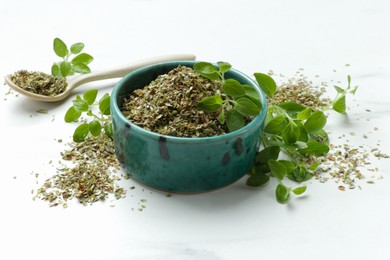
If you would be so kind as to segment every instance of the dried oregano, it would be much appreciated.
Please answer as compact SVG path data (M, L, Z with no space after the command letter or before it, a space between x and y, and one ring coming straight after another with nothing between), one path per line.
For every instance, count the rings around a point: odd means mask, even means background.
M221 88L219 81L212 81L199 75L191 68L183 66L179 66L168 73L159 76L147 86L141 89L136 90L125 99L122 108L122 112L130 121L147 130L166 135L182 137L203 137L221 135L228 132L227 127L219 122L217 113L208 113L198 110L196 106L200 100L213 95L219 92Z
M66 90L67 84L66 80L62 78L55 77L44 73L35 71L31 72L26 70L21 70L11 75L11 79L16 85L25 90L29 92L41 95L50 96L55 96L60 94Z
M68 201L75 198L84 205L91 204L98 201L107 199L111 193L117 199L124 197L126 193L125 189L118 186L116 183L121 178L112 173L119 169L119 164L115 156L113 141L106 134L101 134L97 137L89 135L84 142L76 143L71 143L71 149L61 153L63 160L73 162L74 166L68 167L62 163L57 169L57 174L46 180L42 186L37 190L34 198L38 198L49 202L51 206L56 206L61 204L66 208Z

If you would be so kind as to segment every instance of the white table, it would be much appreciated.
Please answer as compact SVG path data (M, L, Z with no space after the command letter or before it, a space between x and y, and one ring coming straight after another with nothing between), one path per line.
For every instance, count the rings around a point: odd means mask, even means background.
M6 95L9 87L3 86L0 90L1 153L0 168L0 259L263 259L390 259L390 223L390 159L372 160L373 164L384 178L372 184L360 183L361 189L340 191L332 180L324 184L314 180L309 181L307 194L301 198L293 198L288 205L277 204L274 197L275 181L260 189L251 189L245 185L245 178L231 186L214 192L197 195L175 195L167 197L162 193L144 188L130 179L122 183L125 187L136 186L135 190L129 190L125 199L83 207L75 201L70 202L68 208L49 208L46 202L32 200L31 190L37 188L34 175L39 172L39 183L56 172L54 166L72 135L75 125L64 123L63 116L75 96L56 104L39 103L13 93ZM0 21L0 76L22 69L49 71L52 63L58 60L52 51L52 40L58 36L68 43L83 41L86 45L85 50L96 58L91 66L94 71L128 63L137 59L175 53L195 53L199 60L215 61L227 60L236 68L248 74L272 70L290 77L301 67L308 78L329 83L329 93L334 94L331 81L345 84L348 73L352 76L352 83L360 86L357 95L347 101L350 107L348 118L330 112L327 128L333 143L340 142L338 136L346 134L351 145L374 147L380 139L380 150L390 154L388 133L390 105L390 4L386 0L360 1L329 0L325 1L205 1L153 0L113 1L1 1ZM100 93L111 92L116 80L85 84L77 93L92 88L103 88ZM146 199L146 208L141 212L137 210L140 199ZM37 109L48 109L48 114L37 113Z

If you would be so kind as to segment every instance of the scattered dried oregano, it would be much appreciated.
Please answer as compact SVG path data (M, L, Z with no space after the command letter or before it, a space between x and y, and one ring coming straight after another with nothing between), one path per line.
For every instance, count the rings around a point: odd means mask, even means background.
M57 174L46 180L42 186L37 190L34 199L37 198L50 202L50 206L56 206L61 204L66 208L68 201L75 198L84 205L91 204L98 201L107 199L112 194L117 199L124 197L126 193L125 189L118 186L116 182L121 179L113 173L119 169L119 164L115 156L113 141L106 134L102 134L96 137L92 136L88 136L84 142L76 143L70 143L71 149L66 151L61 154L63 159L67 161L73 162L73 167L68 167L63 163L57 169Z
M206 113L197 109L196 106L199 101L207 97L214 95L219 92L221 87L219 82L210 80L199 75L191 68L183 66L179 66L168 73L157 77L153 82L141 89L136 90L132 93L124 101L122 109L122 113L131 121L135 124L150 131L166 135L181 137L203 137L221 135L227 133L228 129L217 120L217 113Z
M11 79L16 85L25 90L29 92L41 95L50 96L55 96L60 94L66 90L67 84L66 80L64 78L60 78L49 75L42 72L30 72L26 70L21 70L11 75Z

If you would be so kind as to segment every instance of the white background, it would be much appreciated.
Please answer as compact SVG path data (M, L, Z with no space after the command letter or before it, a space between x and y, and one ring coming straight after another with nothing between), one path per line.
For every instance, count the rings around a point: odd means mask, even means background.
M8 86L0 87L0 240L0 259L278 259L390 259L390 163L390 159L372 160L372 167L379 167L379 172L374 177L375 184L359 183L361 189L339 191L333 180L323 184L315 180L309 181L307 195L293 198L287 206L276 203L274 196L275 182L259 189L250 189L245 184L245 178L231 186L214 192L197 195L174 195L168 199L164 193L148 190L130 180L121 183L125 187L136 186L135 190L129 190L126 199L83 207L73 200L67 208L49 208L47 203L32 200L31 190L38 188L33 173L39 173L39 184L55 173L55 165L71 136L75 126L64 122L63 117L74 96L63 102L53 104L39 103L13 93L6 95ZM340 86L345 86L348 73L352 76L352 84L361 86L355 96L348 99L350 109L348 118L330 112L327 127L333 143L349 142L353 146L363 145L367 149L379 146L383 152L390 153L388 134L390 105L389 98L390 76L390 5L387 0L355 1L332 0L320 1L252 1L248 0L190 1L179 0L85 1L13 1L0 0L0 76L22 69L37 70L49 72L51 64L58 60L52 49L52 39L59 37L69 44L80 41L86 44L85 51L96 57L91 66L93 70L101 70L149 57L178 53L194 53L200 60L215 61L222 60L230 62L237 69L249 74L271 70L290 77L301 67L308 78L329 83L329 94L334 95L331 84L341 81ZM102 88L101 94L111 91L116 81L88 83L78 89L78 94L89 88ZM145 211L137 210L140 199L147 199ZM48 114L35 113L39 109L48 109ZM343 134L348 136L340 141L337 137ZM55 140L64 139L64 144ZM385 178L376 180L381 175Z

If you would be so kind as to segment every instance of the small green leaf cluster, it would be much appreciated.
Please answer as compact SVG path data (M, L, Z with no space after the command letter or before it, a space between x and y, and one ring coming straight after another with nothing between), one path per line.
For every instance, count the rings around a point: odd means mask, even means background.
M93 119L89 122L85 121L78 126L75 130L73 137L74 142L80 142L84 141L86 137L90 134L94 136L98 136L102 133L106 133L111 139L113 134L111 118L110 105L110 96L107 92L98 102L95 102L98 92L95 88L87 91L82 96L77 95L75 100L73 100L73 105L67 111L64 118L65 122L77 122L83 113ZM93 105L97 105L99 114L93 113Z
M93 57L89 54L85 53L81 53L84 48L84 44L80 42L73 44L68 48L66 44L59 38L55 38L53 44L53 48L55 53L58 57L62 58L62 61L53 64L51 70L51 75L62 78L73 75L77 73L82 74L90 73L91 71L88 65L90 63L93 61Z
M269 106L263 133L261 137L263 148L257 155L255 165L251 170L247 183L250 186L256 187L266 184L270 179L270 177L274 177L278 182L275 192L276 198L279 203L287 203L290 197L291 193L298 195L303 194L306 190L306 185L302 185L295 188L288 187L282 182L286 177L292 181L299 183L304 182L312 178L315 170L321 165L321 161L320 157L326 155L329 151L329 140L327 132L324 129L327 119L323 111L330 109L330 107L324 107L322 111L303 106L295 102L286 102L275 104L272 101L270 106ZM335 86L338 93L332 104L332 109L340 113L345 113L346 109L345 99L347 94L355 94L357 87L350 89L351 77L348 75L348 87L345 89ZM254 75L258 84L269 99L273 99L276 89L276 85L272 78L262 73L255 73ZM279 159L287 157L287 160Z
M351 87L351 77L349 74L347 78L348 84L348 85L346 89L340 88L342 87L334 86L337 92L337 95L335 99L333 100L332 105L333 110L340 113L345 113L346 111L346 94L355 94L358 88L358 86L355 86L352 90Z
M318 110L314 111L312 108L303 106L295 102L284 102L282 103L270 105L267 115L263 134L261 138L264 149L258 153L255 164L247 181L248 186L257 186L264 185L271 177L275 177L278 182L276 190L276 200L281 203L286 203L289 199L291 192L297 195L304 193L307 190L305 185L294 188L287 187L282 183L285 177L293 181L300 183L308 180L313 177L313 173L320 164L320 160L307 160L313 158L327 154L329 151L328 135L324 129L327 119L324 113ZM276 90L276 84L272 83L268 76L260 73L255 73L255 77L259 85L267 96L272 99ZM287 156L288 160L278 159L284 155Z
M262 105L259 99L259 95L255 88L249 85L243 84L233 78L225 79L225 73L231 69L231 65L226 62L217 62L217 66L207 62L199 62L194 65L194 70L200 75L213 81L217 81L221 82L221 90L217 92L214 96L207 97L198 102L197 109L207 112L217 112L218 116L217 118L220 123L226 125L230 132L235 131L245 126L245 117L255 117L262 111Z

